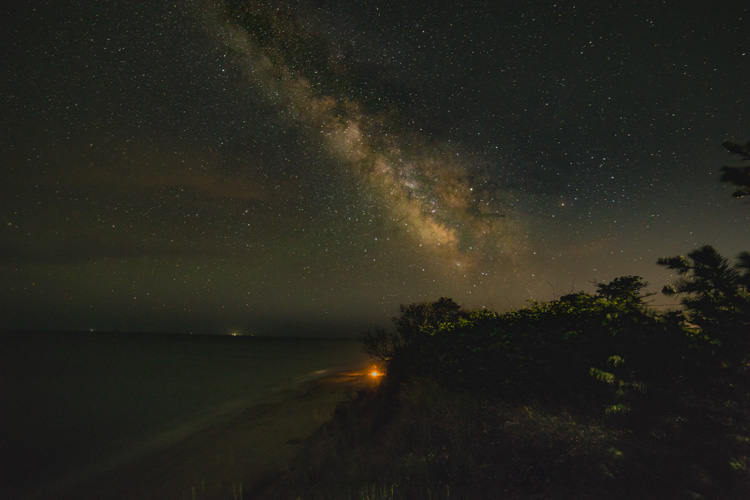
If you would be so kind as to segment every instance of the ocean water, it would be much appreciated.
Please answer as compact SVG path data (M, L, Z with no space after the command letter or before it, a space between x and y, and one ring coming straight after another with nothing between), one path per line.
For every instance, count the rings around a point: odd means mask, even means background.
M368 361L357 340L141 334L92 333L32 333L0 334L0 498L40 498L179 440L222 419L269 400L291 397L294 388L306 381L342 370L363 368Z

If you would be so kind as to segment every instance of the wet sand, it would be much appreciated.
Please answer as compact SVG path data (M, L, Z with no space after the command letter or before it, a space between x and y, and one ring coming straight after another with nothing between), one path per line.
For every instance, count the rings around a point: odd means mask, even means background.
M241 493L247 498L254 487L285 471L294 455L298 444L331 418L338 403L355 394L357 390L377 383L364 372L344 372L336 375L310 382L284 396L284 401L272 402L249 409L210 428L202 430L173 445L83 483L65 492L56 492L53 498L68 499L212 499L241 498Z

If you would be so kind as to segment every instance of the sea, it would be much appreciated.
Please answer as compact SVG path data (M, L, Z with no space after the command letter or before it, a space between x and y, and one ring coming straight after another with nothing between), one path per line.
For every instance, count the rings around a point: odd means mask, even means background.
M366 367L368 360L358 339L288 338L214 335L71 332L37 333L0 333L0 498L36 499L54 497L54 493L65 489L181 440L196 432L257 405L290 397L305 382L341 371Z

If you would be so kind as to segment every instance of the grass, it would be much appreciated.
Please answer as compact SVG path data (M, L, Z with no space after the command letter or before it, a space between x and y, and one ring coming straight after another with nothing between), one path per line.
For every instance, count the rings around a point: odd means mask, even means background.
M475 392L452 389L425 377L391 385L386 380L378 390L362 391L355 398L339 406L333 419L301 445L301 454L291 466L289 473L246 498L277 499L416 500L481 499L589 499L742 498L750 489L747 456L738 455L727 467L710 467L711 455L699 460L709 437L696 435L694 440L676 430L671 436L653 429L625 430L616 418L598 417L558 405L503 400Z
M643 285L638 277L626 277L631 294L609 296L617 280L593 295L582 292L500 315L486 311L463 311L450 299L402 306L394 335L380 329L364 337L366 351L387 361L388 373L377 390L361 392L358 397L339 406L334 419L306 442L288 474L251 498L348 499L614 499L723 499L750 498L750 353L746 339L748 319L739 312L728 318L723 312L705 324L698 335L685 325L681 313L661 315L647 309L637 293Z
M283 479L269 486L260 498L359 499L542 498L588 498L583 491L591 493L590 498L599 498L616 479L622 454L617 447L619 435L593 422L564 411L552 411L533 404L509 404L446 388L429 379L415 379L396 388L383 387L376 392L360 393L357 399L341 405L334 419L306 442L300 457Z

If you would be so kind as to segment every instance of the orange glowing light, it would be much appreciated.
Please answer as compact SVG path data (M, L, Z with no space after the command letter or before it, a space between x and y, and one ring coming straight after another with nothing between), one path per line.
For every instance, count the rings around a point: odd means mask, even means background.
M382 373L378 371L376 366L374 366L373 365L372 370L369 374L371 377L375 377L374 378L383 376L383 373Z

